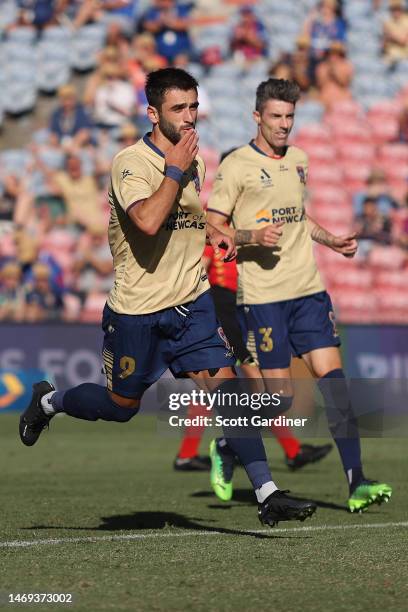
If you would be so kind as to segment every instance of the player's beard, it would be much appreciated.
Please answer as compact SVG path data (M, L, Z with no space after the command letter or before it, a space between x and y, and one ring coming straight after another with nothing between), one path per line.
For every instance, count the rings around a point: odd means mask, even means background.
M175 125L168 121L161 115L159 118L159 126L160 130L165 137L174 145L180 141L181 137L181 133L177 129Z
M163 135L174 145L178 143L182 137L182 131L177 129L175 125L168 121L161 115L159 118L159 128ZM194 128L194 126L191 127Z

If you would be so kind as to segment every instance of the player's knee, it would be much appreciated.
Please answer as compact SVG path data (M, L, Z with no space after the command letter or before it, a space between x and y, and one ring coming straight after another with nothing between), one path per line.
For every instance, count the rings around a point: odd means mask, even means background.
M127 422L137 414L139 410L140 405L140 401L139 399L123 397L113 393L109 392L111 402L112 410L112 420L119 422Z

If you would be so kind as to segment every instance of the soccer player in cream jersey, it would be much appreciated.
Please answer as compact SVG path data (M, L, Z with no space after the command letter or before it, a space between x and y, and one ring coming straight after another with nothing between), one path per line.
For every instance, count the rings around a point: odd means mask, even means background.
M318 383L324 399L330 428L338 449L349 486L349 511L363 511L373 502L389 501L392 491L389 485L366 479L363 473L357 424L351 408L339 350L340 341L336 330L332 305L322 283L313 255L312 240L324 245L347 257L352 257L358 249L354 234L336 236L323 229L306 214L304 202L309 161L304 151L286 143L294 122L295 106L300 94L296 83L271 78L259 85L256 94L256 108L254 118L257 125L257 134L254 140L230 154L221 164L208 205L208 220L234 237L239 248L237 261L239 274L237 298L240 321L247 339L247 344L259 364L266 382L271 389L278 379L285 387L286 409L291 406L290 362L291 354L302 358ZM229 454L223 453L222 440L211 447L214 464L230 463ZM233 227L225 228L230 221Z
M134 145L123 150L114 158L111 175L109 239L114 262L115 280L104 311L102 324L104 335L103 356L107 386L86 383L65 391L56 391L46 380L35 384L30 404L20 418L20 438L25 445L32 446L55 413L62 412L79 419L127 422L137 413L143 392L169 368L175 376L187 375L208 391L228 392L237 387L233 368L234 360L224 340L224 335L217 321L206 275L200 262L207 236L217 252L223 244L226 248L225 259L236 255L234 242L225 234L207 224L199 199L199 193L204 177L204 165L198 154L198 136L195 129L197 114L197 81L182 69L168 68L151 73L147 79L148 116L152 124L152 131ZM314 502L294 500L278 489L271 477L260 432L252 432L252 438L239 429L237 438L224 431L226 448L239 457L255 490L260 521L271 526L281 520L304 520L316 510Z

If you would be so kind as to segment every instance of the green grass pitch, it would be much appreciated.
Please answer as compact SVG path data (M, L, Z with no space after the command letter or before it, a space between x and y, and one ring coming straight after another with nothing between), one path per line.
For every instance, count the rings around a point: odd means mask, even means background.
M395 489L389 505L373 506L364 515L350 515L345 508L347 491L336 450L320 463L291 474L283 464L280 447L270 438L266 442L275 480L280 487L318 501L317 514L305 523L280 523L277 529L265 530L257 521L256 506L243 469L236 470L234 501L224 505L211 495L207 473L187 474L174 472L171 466L179 439L158 434L154 418L139 416L127 424L88 423L63 417L55 419L34 448L23 448L17 436L18 414L0 416L1 500L0 591L3 602L7 593L25 592L74 593L73 606L36 605L27 609L47 610L112 611L208 610L339 611L405 611L408 598L406 440L364 440L363 447L367 476L388 481ZM35 541L31 546L5 546L5 543Z

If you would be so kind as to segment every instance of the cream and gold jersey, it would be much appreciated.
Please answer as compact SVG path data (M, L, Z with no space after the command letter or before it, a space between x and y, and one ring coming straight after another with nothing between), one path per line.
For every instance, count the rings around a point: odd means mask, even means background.
M304 206L305 192L308 168L307 156L301 149L289 145L283 157L271 157L265 154L253 142L236 150L225 158L219 168L208 205L208 210L216 211L231 219L233 226L237 229L259 229L270 223L284 221L283 233L276 247L269 248L258 245L247 245L239 247L237 262L239 271L237 299L240 304L260 304L282 301L306 296L324 290L314 259Z
M203 161L198 157L184 174L173 208L156 235L148 236L135 226L128 214L131 208L157 191L163 181L165 169L165 157L146 135L142 140L118 153L113 161L109 199L111 210L109 229L109 239L114 265L115 276L114 285L108 297L108 304L112 310L120 314L148 314L193 300L210 287L201 263L206 237L206 218L198 195L204 179L205 169Z

